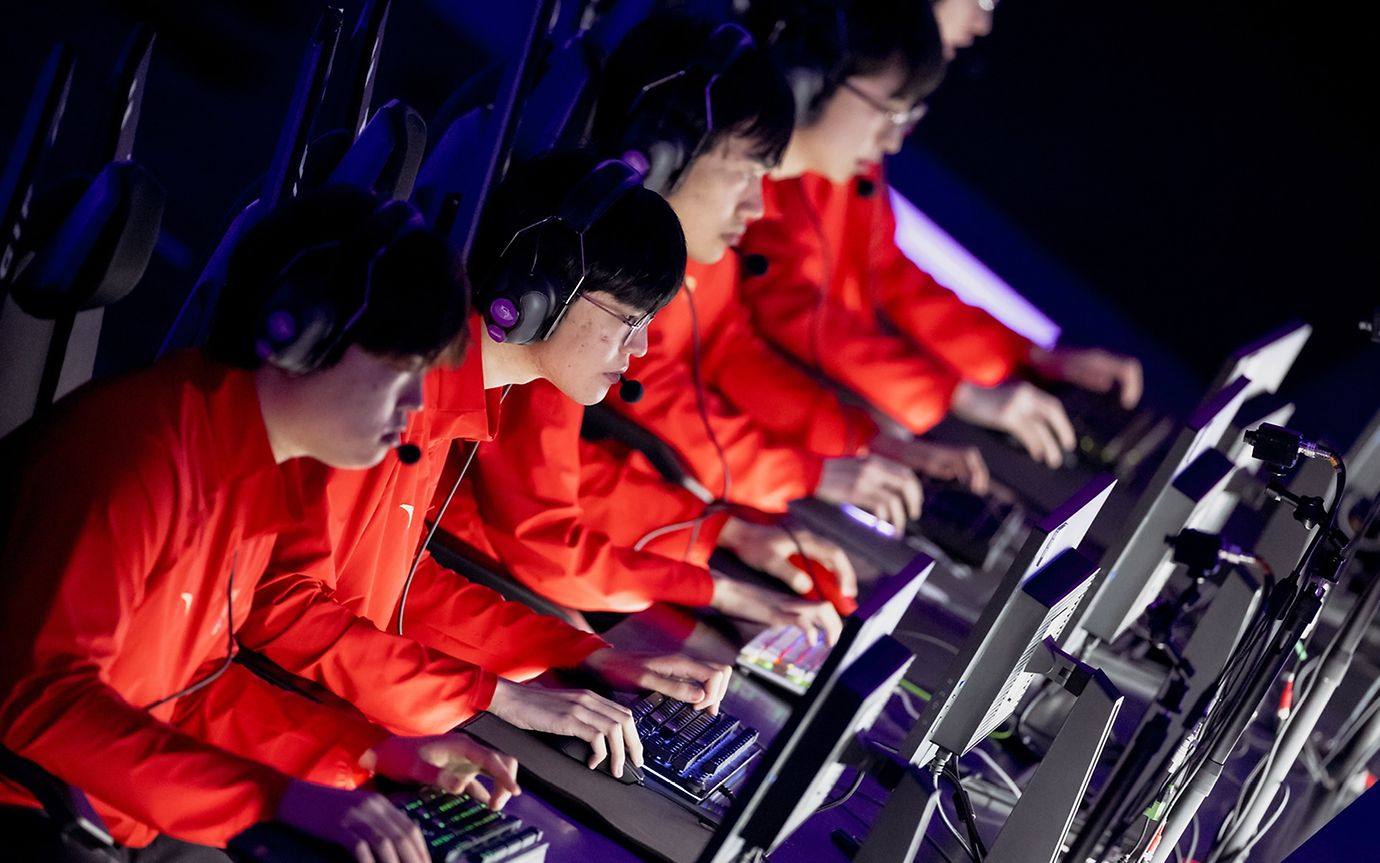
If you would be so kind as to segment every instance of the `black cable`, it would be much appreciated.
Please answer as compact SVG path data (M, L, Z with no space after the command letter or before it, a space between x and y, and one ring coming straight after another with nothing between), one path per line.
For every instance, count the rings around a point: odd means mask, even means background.
M786 521L784 517L775 523L787 536L792 542L801 558L807 563L810 559L799 536Z
M692 290L687 289L684 293L687 299L691 315L692 331L692 380L695 388L697 408L707 435L716 452L721 465L723 476L723 489L719 499L725 501L729 501L732 479L726 454L710 422L706 405L707 397L703 383L701 366L702 362L700 337L696 307Z
M421 558L438 530L445 514L475 458L480 442L475 440L464 463L461 467L454 483L433 519L431 528L417 549L407 575L399 599L398 608L397 635L403 635L403 620L407 598ZM500 405L506 399L513 385L507 383L500 396Z
M795 183L800 199L800 208L808 217L819 244L822 267L821 282L818 288L815 312L810 322L809 345L813 370L821 379L829 377L822 368L820 347L822 322L825 308L829 300L830 286L833 276L834 266L833 255L819 215L809 198L802 183Z
M1283 641L1302 629L1304 622L1300 616L1301 605L1309 592L1311 564L1321 542L1333 532L1346 484L1346 469L1340 457L1330 454L1326 457L1336 473L1336 487L1324 522L1319 525L1293 571L1278 587L1287 589L1282 605L1276 609L1274 603L1261 603L1274 609L1274 614L1265 616L1259 632L1251 632L1230 656L1202 733L1191 755L1177 777L1166 811L1172 810L1187 789L1191 780L1211 758L1224 763L1254 715L1258 704L1247 704L1256 688L1264 685L1266 673L1272 681L1282 666L1271 666L1282 654L1293 650L1294 644ZM1271 634L1277 620L1282 627L1277 634ZM1267 637L1256 650L1262 635Z
M975 852L958 832L943 810L943 801L940 795L939 780L941 776L948 778L948 773L946 771L939 773L930 773L932 791L935 796L934 803L936 813L948 832L953 836L968 857L976 863L981 863Z
M469 453L457 476L455 481L437 513L427 534L417 549L405 580L399 599L396 631L399 636L404 635L403 622L406 604L410 589L422 557L440 526L445 513L477 454L480 442L473 441Z
M865 777L865 770L858 769L854 778L847 789L842 795L835 799L826 801L816 808L815 814L821 813L838 807L848 802L860 787Z
M226 591L227 623L227 654L220 666L206 676L182 689L148 704L143 709L147 711L195 692L209 685L225 673L233 662L236 651L235 630L233 619L234 582L238 551L237 549L232 555L230 570Z
M987 849L978 831L975 813L967 789L963 786L957 764L957 759L950 759L946 765L945 770L951 780L954 787L953 797L957 813L965 823L973 849L980 860L987 855Z

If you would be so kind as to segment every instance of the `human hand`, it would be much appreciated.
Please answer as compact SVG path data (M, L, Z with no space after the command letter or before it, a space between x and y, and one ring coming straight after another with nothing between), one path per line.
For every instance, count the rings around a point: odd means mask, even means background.
M593 770L607 757L610 762L610 773L619 778L627 761L640 768L643 763L643 751L631 710L587 690L550 689L529 684L524 686L500 678L488 711L519 728L581 738L591 745L591 755L587 765Z
M853 565L844 551L834 543L802 528L787 528L779 524L759 524L732 515L726 522L719 535L718 544L732 551L746 564L782 581L798 594L808 593L815 585L810 575L791 561L791 557L801 555L831 570L838 579L840 592L846 597L855 597L857 593L857 578Z
M463 734L445 734L419 737L395 736L384 740L360 758L361 767L397 781L435 786L452 793L466 793L496 810L502 808L511 796L521 793L516 780L517 762L513 757L494 751ZM482 772L494 781L492 794L476 779Z
M986 494L990 486L990 472L981 453L976 447L944 444L920 439L902 440L887 434L879 434L870 445L872 451L906 465L924 475L935 479L957 481L976 494Z
M725 693L731 674L731 667L718 663L703 662L681 654L662 654L640 653L608 647L596 651L584 660L583 666L600 676L612 686L623 689L642 690L651 689L716 715Z
M1114 385L1119 385L1119 398L1121 406L1127 410L1133 409L1139 402L1143 392L1143 368L1138 359L1098 348L1060 347L1050 350L1032 348L1030 364L1040 375L1053 380L1064 381L1097 393L1109 393Z
M383 796L375 792L335 788L294 779L287 787L279 803L276 814L277 820L306 834L346 849L357 863L431 863L425 842L417 825Z
M1014 381L988 388L980 387L964 382L956 388L951 407L955 415L976 425L1007 432L1016 438L1033 458L1055 469L1063 464L1064 452L1073 450L1076 442L1076 434L1061 402L1054 396L1025 381Z
M826 459L815 494L818 498L838 504L850 503L868 511L893 527L898 535L904 532L906 524L920 515L923 503L923 492L913 470L899 463L876 455L864 457L843 457Z
M753 585L719 574L714 574L714 593L710 606L727 614L772 626L792 625L801 629L811 641L817 638L817 633L822 633L826 642L831 645L835 643L841 631L842 623L836 610L828 602L815 602Z

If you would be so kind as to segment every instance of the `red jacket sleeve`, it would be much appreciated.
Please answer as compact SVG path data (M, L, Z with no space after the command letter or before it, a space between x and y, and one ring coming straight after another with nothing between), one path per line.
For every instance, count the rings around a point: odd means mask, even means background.
M7 658L0 666L0 742L89 794L96 803L186 841L220 845L253 823L273 817L288 776L262 762L255 745L253 760L174 728L166 722L177 702L150 711L130 702L107 681L126 641L140 636L128 628L131 612L143 597L149 573L161 556L178 552L169 546L176 507L177 467L158 440L79 448L68 434L39 459L17 494L0 565L5 601L0 611L0 647ZM295 750L293 764L305 771L350 765L382 735L377 729L310 704L298 715L313 717L312 734ZM265 727L242 738L248 741L294 732L291 727ZM120 831L122 841L148 842L147 829L136 825ZM113 471L99 462L120 451L125 469ZM233 724L249 715L237 707L220 721ZM55 492L64 487L81 491L70 496Z
M179 730L238 755L266 763L294 777L333 787L353 788L369 776L356 764L359 755L389 735L357 714L353 720L341 710L298 697L266 682L241 665L234 664L210 685L177 701L172 722ZM333 739L318 732L323 721L340 736Z
M605 532L587 520L581 504L579 430L584 410L543 380L514 389L504 404L500 430L493 441L479 445L473 486L487 539L512 575L548 598L578 610L636 611L658 600L693 605L706 604L712 594L712 579L705 569L616 545Z
M844 308L824 294L829 273L825 263L833 257L805 214L770 214L749 227L742 244L747 251L765 256L770 267L765 275L744 279L742 294L751 311L756 329L786 354L856 392L916 434L926 431L944 417L958 379L951 371L919 351L905 339L885 333L874 322Z
M722 511L706 515L706 507L702 501L668 482L642 454L614 441L582 441L580 497L584 516L589 523L598 524L616 544L705 567L717 544L718 535L728 517Z
M895 220L889 194L875 194L876 226L872 233L874 266L872 283L879 313L900 332L946 364L964 379L982 386L992 386L1000 383L1028 359L1031 343L982 309L965 303L908 259L895 242Z
M573 627L558 618L534 611L522 603L506 600L497 592L469 581L438 563L429 553L424 553L407 597L404 631L408 637L510 679L525 680L552 668L573 668L594 652L608 645L601 638Z
M323 540L316 529L304 529L280 537L269 570L255 592L253 609L239 632L241 644L265 655L288 671L320 683L361 710L367 716L399 734L430 734L447 732L488 705L497 682L494 673L405 637L381 631L375 624L337 603L332 595L333 571L330 558L319 545Z

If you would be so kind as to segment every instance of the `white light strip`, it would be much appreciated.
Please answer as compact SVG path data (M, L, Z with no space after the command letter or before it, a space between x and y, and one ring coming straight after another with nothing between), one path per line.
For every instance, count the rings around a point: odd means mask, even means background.
M895 189L889 187L896 221L895 243L909 259L968 304L983 308L1009 327L1042 347L1053 347L1060 333L1060 327L1002 280Z

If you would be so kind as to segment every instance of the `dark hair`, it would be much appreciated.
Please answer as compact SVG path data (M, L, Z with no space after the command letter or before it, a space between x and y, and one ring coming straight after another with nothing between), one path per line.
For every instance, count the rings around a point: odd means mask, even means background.
M736 55L713 84L709 103L715 126L710 130L704 94L709 78L698 69L705 61L719 23L678 13L653 15L629 32L610 57L604 69L592 123L591 142L601 154L618 157L627 149L669 132L689 139L687 161L672 178L670 189L684 173L693 156L714 151L728 135L744 137L752 143L751 155L771 166L780 162L795 123L791 93L766 52L754 43ZM683 70L691 70L682 77L643 91L645 86L668 78Z
M790 78L792 67L813 67L822 78L809 104L800 106L802 124L814 120L819 108L847 77L877 75L899 68L903 79L891 96L914 104L933 93L942 81L946 65L938 25L931 3L912 0L756 0L744 17L744 23L770 51L781 70Z
M340 329L358 312L358 316L338 338L316 368L333 366L352 343L378 355L434 359L444 351L463 351L464 325L470 306L469 288L454 251L443 238L416 222L411 206L398 202L387 203L361 190L340 185L308 191L281 204L248 230L232 252L207 348L217 360L252 370L265 362L259 344L266 307L283 299L285 269L293 292L301 285L305 301L332 305ZM303 274L288 265L309 249L326 246L324 260ZM339 243L338 253L329 248Z
M469 270L477 298L485 302L500 267L539 255L544 269L561 275L563 283L572 288L581 276L580 241L574 231L565 225L553 222L519 236L504 258L500 255L519 230L559 211L576 185L600 162L586 151L545 155L511 168L485 204L471 249ZM586 271L582 290L606 292L633 309L656 312L672 300L684 280L686 254L684 235L676 214L660 195L638 186L623 194L582 236Z

